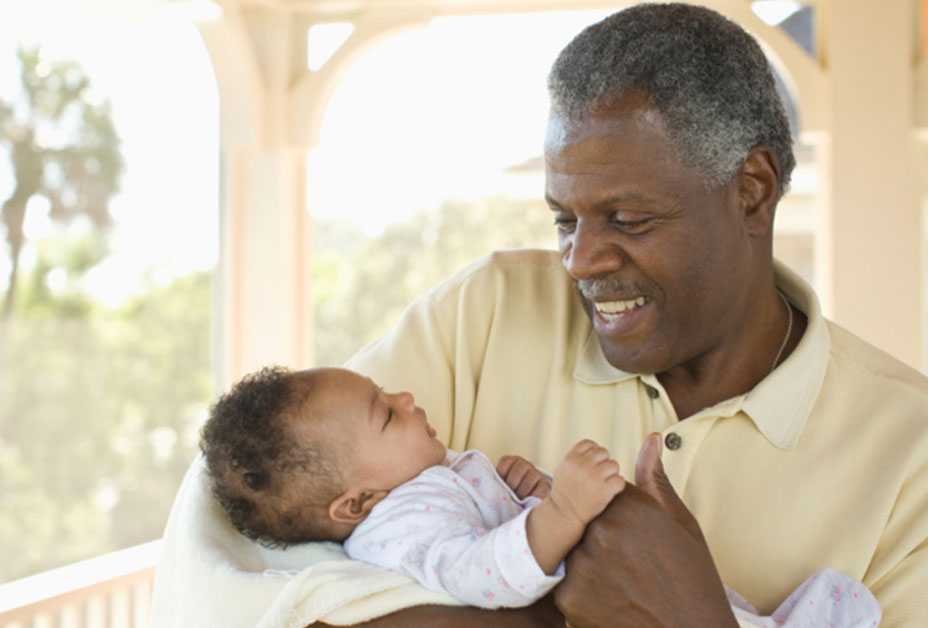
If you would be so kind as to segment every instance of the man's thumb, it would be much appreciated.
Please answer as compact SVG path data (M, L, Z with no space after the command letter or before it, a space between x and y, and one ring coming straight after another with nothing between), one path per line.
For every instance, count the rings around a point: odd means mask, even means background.
M661 458L662 446L662 436L658 433L651 433L646 438L639 453L635 470L636 486L651 497L695 538L706 542L697 521L679 497L664 470Z
M662 436L658 433L651 433L646 438L641 448L636 462L635 475L636 486L660 503L665 510L670 510L676 497L674 490L664 471L661 458L662 448Z

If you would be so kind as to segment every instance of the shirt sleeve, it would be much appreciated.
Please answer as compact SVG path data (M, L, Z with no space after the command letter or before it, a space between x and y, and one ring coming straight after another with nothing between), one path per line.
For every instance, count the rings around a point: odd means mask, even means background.
M863 579L864 584L871 590L881 606L883 615L881 628L908 628L914 626L928 626L928 542L928 439L923 439L910 451L901 450L893 453L907 456L912 471L908 473L900 489L879 543Z
M531 508L496 528L487 530L478 511L467 495L453 486L453 479L444 476L438 483L435 476L441 473L451 476L454 472L434 467L415 480L392 491L355 530L345 544L346 553L353 558L409 575L431 590L444 591L467 604L489 609L528 606L542 597L564 578L563 564L553 576L546 575L538 565L528 544L525 524Z
M804 581L770 616L760 616L756 609L736 592L726 587L726 593L740 628L807 628L820 627L841 628L874 628L879 625L881 617L880 607L876 599L864 585L837 571L825 568Z

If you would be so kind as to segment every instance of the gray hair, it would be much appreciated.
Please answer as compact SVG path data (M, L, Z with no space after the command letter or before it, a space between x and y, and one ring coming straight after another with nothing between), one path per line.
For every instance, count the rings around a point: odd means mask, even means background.
M585 29L560 53L549 74L548 83L553 113L577 122L595 111L607 109L630 91L644 91L662 117L680 160L704 173L708 189L730 182L752 148L763 145L769 148L779 163L779 194L786 192L795 162L788 119L776 88L772 71L758 43L738 25L712 10L687 4L640 4L619 12Z

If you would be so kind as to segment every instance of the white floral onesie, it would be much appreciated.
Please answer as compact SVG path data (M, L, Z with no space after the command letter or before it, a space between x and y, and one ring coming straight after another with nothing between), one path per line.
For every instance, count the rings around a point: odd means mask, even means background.
M431 590L445 592L467 604L489 609L528 606L545 595L564 578L564 565L559 565L554 576L544 575L529 547L526 532L526 519L532 507L541 501L531 496L521 501L496 472L494 465L480 452L472 449L459 454L449 450L445 465L428 468L417 477L391 491L356 528L343 545L349 557L406 574ZM823 569L804 581L770 617L763 617L732 589L725 589L740 626L803 628L817 626L833 628L869 628L878 624L881 610L872 594L861 584L834 570Z
M528 606L551 590L564 576L563 564L552 577L544 574L531 552L526 535L526 520L531 508L540 501L533 496L521 501L497 474L494 466L480 451L470 450L459 454L449 451L445 466L431 467L412 480L392 490L355 529L344 545L348 556L409 575L431 590L445 592L470 605L488 608Z

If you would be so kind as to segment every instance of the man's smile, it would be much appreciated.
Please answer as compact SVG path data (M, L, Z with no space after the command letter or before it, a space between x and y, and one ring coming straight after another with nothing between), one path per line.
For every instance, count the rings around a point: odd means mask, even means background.
M640 296L632 299L588 301L591 318L597 334L603 336L615 336L628 334L639 327L644 321L653 308L653 300Z

